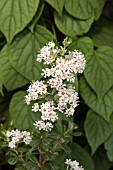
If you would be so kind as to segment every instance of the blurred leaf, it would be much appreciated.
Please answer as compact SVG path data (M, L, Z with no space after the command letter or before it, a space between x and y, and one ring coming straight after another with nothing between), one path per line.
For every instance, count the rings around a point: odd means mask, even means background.
M90 28L93 21L93 13L92 16L90 19L84 20L77 19L70 16L67 12L63 11L62 17L60 17L55 11L55 15L54 16L56 25L61 32L66 35L71 36L82 35L83 33L87 33Z
M81 19L88 19L92 16L93 8L91 5L89 0L83 0L85 1L81 0L75 0L77 1L73 0L68 0L70 1L66 0L65 3L65 8L69 14L73 16L74 17Z
M93 26L88 34L93 40L95 46L99 47L100 46L105 45L109 46L113 48L113 37L112 39L113 35L113 23L109 20L106 18L102 17L102 18L93 24Z
M26 104L25 102L25 98L26 92L22 91L18 91L20 92L15 93L13 97L12 98L10 105L10 111L11 117L13 121L15 129L16 128L22 130L29 129L31 131L35 129L35 126L34 128L33 124L38 117L38 114L33 112L32 113L31 106Z
M64 3L64 0L46 0L58 13L61 17L62 16L62 12Z
M71 153L66 154L66 153L62 151L61 154L59 151L59 155L60 156L56 157L57 162L58 161L60 168L60 169L65 170L66 170L66 166L65 163L66 159L71 159L72 161L77 160L84 169L85 170L94 170L94 167L93 162L90 156L82 147L75 143L74 143L70 145L71 151Z
M109 137L105 142L105 149L107 150L107 154L110 161L113 161L113 131L112 133Z
M11 94L9 93L5 94L7 95L1 96L0 94L0 121L4 121L6 118L9 112L9 104L11 96Z
M5 36L8 42L11 42L14 36L19 32L25 28L26 26L31 20L35 14L37 10L39 4L39 0L25 0L27 1L19 0L15 0L17 1L11 0L2 0L0 6L0 28L1 30Z
M85 101L88 106L94 111L98 113L100 115L107 121L109 121L111 115L113 111L113 88L112 88L106 93L102 99L103 100L99 100L95 93L88 84L83 75L80 80L80 93L82 97Z
M13 65L11 65L9 60L8 57L7 45L5 45L0 54L0 66L1 64L0 71L0 77L2 78L2 82L7 89L9 91L10 91L23 86L24 85L28 83L28 80L24 77L11 66Z
M17 72L18 72L28 79L30 81L39 79L38 80L42 77L41 75L41 71L44 66L44 64L40 63L39 64L36 60L37 54L37 50L45 45L45 44L53 39L53 35L45 28L39 25L38 24L35 28L33 33L27 30L27 31L20 34L11 45L9 45L7 49L8 51L8 53L11 63Z
M27 164L27 168L26 166L27 170L39 170L39 166L38 165L34 163L29 161Z
M96 152L93 157L94 162L95 170L110 170L110 168L112 164L109 160L104 149L105 148L100 147Z
M32 20L29 24L28 26L32 33L33 33L34 28L37 22L42 14L44 7L44 3L45 2L41 1L38 8L36 13Z
M68 144L64 144L64 142L61 146L64 151L68 154L71 153L71 149L69 145Z
M91 147L92 151L92 154L94 154L94 153L98 147L99 146L107 139L112 132L113 130L113 119L111 119L110 123L107 122L100 116L93 111L91 110L89 110L87 114L87 115L84 126L86 135L88 142Z
M96 93L99 99L100 100L111 87L113 84L113 75L112 77L113 71L113 51L110 47L104 46L103 46L99 48L92 53L88 54L90 55L85 56L86 58L86 67L84 73L85 77L87 81Z
M9 159L8 162L10 165L15 165L17 163L18 159L18 157L13 157Z

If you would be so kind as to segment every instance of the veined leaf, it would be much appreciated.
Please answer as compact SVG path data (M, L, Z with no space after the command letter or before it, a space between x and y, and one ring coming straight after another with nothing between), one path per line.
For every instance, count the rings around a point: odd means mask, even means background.
M46 0L58 13L61 17L62 16L62 12L64 3L64 0Z
M103 17L100 19L95 24L94 22L93 26L88 34L91 38L92 37L94 44L94 45L98 47L103 45L107 45L113 48L113 37L112 39L113 35L113 23L109 20Z
M27 94L27 93L23 91L18 91L20 92L15 93L13 97L12 98L10 105L10 111L11 117L13 121L15 128L17 128L21 130L29 129L31 131L34 129L36 128L33 126L33 124L37 118L38 116L38 114L33 112L32 113L31 106L26 104L25 101L25 97Z
M65 8L69 14L73 16L74 17L81 19L87 19L91 17L92 16L93 8L89 1L90 0L83 0L85 1L81 0L66 0L65 3Z
M45 45L45 44L53 39L53 35L46 29L43 27L39 25L38 24L35 28L33 33L27 30L27 31L19 35L13 42L13 43L8 46L7 51L8 49L8 54L12 65L15 69L18 72L23 75L27 79L31 81L34 80L38 80L42 77L41 75L41 71L44 66L44 64L40 63L36 62L37 50Z
M15 35L26 27L26 26L31 20L35 14L37 10L39 4L39 0L8 0L2 0L0 3L0 28L3 33L5 36L8 42L10 43Z
M85 77L87 81L96 93L99 99L100 100L111 87L113 84L113 55L113 51L110 47L104 46L103 46L99 48L92 53L86 56L86 63L87 61L86 67L84 73Z
M7 89L9 91L10 91L23 86L24 85L28 83L28 80L24 77L11 66L13 65L11 65L9 60L8 57L7 45L5 46L4 47L0 53L0 66L1 64L0 71L0 77L2 78L2 82Z
M92 154L94 154L94 153L98 147L99 146L107 139L112 132L113 130L113 119L111 119L110 123L106 122L103 118L93 111L91 110L89 110L87 114L87 115L84 126L85 127L85 131L88 142L91 147L92 151Z
M95 1L89 0L94 10L94 16L95 20L98 20L100 16L102 13L103 8L105 4L106 0L93 0Z
M70 36L82 35L83 33L87 33L91 26L93 21L93 13L92 16L90 19L84 20L77 19L73 17L72 17L66 12L64 10L61 18L55 11L54 19L55 17L55 22L58 28L62 33L67 35Z
M91 88L88 84L85 78L84 77L83 75L80 80L80 93L82 97L85 101L88 106L94 111L104 118L107 121L111 120L110 119L110 117L113 111L113 88L112 88L106 93L102 99L103 100L99 100L96 94Z
M28 26L32 33L33 33L34 28L37 22L41 16L42 13L44 8L44 3L45 2L41 1L38 8L36 13L32 20L29 24Z
M83 51L81 52L85 55L89 55L87 54L92 52L94 47L93 44L92 40L88 37L81 37L83 38L78 38L71 43L68 47L68 50L71 51L75 50L76 49L80 51Z
M87 19L91 17L93 12L94 12L94 16L95 20L98 20L102 12L106 0L83 0L85 1L81 0L75 0L77 1L73 0L66 0L65 3L65 8L69 14L73 16L74 17L81 19Z

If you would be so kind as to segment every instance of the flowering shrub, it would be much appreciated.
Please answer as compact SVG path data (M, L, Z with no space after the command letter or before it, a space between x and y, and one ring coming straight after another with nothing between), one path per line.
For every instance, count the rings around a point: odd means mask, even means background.
M8 169L23 170L36 170L40 169L45 170L63 170L75 168L87 170L111 170L113 167L113 78L113 24L112 20L113 8L113 0L87 0L83 1L79 0L20 0L16 1L10 0L2 0L0 7L0 169L4 170ZM65 164L66 160L72 160L70 165ZM62 45L62 41L67 36L71 38L65 39Z
M26 163L32 158L27 157L27 161L24 156L29 153L23 152L20 156L19 147L21 143L24 143L30 147L31 147L31 153L34 154L34 150L36 153L36 148L38 145L38 152L39 156L34 158L38 164L37 166L41 169L46 166L46 162L51 161L49 156L45 155L49 152L52 154L61 147L62 143L65 143L66 136L69 131L73 134L74 127L73 122L69 122L71 127L69 130L64 130L64 134L60 136L54 146L55 139L57 139L57 134L53 132L55 131L54 126L55 122L59 122L59 116L60 118L60 122L66 129L66 125L69 121L62 123L63 119L62 115L64 114L67 118L74 115L74 110L78 103L78 93L75 91L76 87L72 84L76 82L75 74L82 73L85 67L86 61L82 52L78 52L76 49L71 52L66 50L68 46L71 42L66 38L63 42L63 46L57 47L54 42L50 42L42 48L37 56L37 62L43 62L47 66L42 71L43 80L38 81L33 81L27 90L28 94L25 96L25 100L28 106L32 102L32 108L31 106L32 111L39 115L40 118L34 122L34 127L39 129L30 135L30 132L25 131L21 131L17 129L16 130L6 131L6 133L2 132L6 138L6 146L8 141L8 147L12 149L12 152L16 154L13 159L14 161L16 156L16 162L11 161L15 164L20 161L20 165L25 168ZM66 160L66 164L72 169L77 170L82 169L76 161ZM49 141L49 137L53 136L54 133L54 138L50 140L50 144L49 146L44 143L44 138ZM32 143L35 139L36 143L32 150ZM65 145L67 145L71 139L70 136ZM26 146L22 144L22 147L26 148ZM20 157L22 158L18 161L19 156ZM45 146L46 148L44 151ZM49 132L52 131L52 133ZM37 135L37 137L34 136ZM50 151L47 150L50 149Z

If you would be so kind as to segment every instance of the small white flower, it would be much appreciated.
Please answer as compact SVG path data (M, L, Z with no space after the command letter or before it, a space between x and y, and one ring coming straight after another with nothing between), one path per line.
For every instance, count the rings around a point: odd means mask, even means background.
M16 147L15 142L16 141L13 141L9 142L9 143L8 147L13 148L15 148Z
M11 137L12 135L13 134L9 131L7 131L6 134L7 137Z
M23 138L23 142L26 144L30 144L31 140L32 140L31 136L27 136Z
M32 105L32 111L36 112L39 111L39 104L37 103L35 103L33 107Z
M72 161L71 159L66 159L65 165L66 164L69 166L67 168L71 167L70 168L70 170L84 170L80 165L79 167L79 162L75 161L77 160Z
M50 131L54 128L53 127L52 123L49 123L49 122L45 124L44 129L46 131Z

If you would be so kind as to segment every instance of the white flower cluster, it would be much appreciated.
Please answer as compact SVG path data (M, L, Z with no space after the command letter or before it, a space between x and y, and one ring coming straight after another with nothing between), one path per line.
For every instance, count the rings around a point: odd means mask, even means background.
M30 144L30 143L32 139L30 135L30 132L24 131L21 132L21 131L17 129L15 130L9 131L9 129L6 133L6 137L10 139L8 139L9 141L8 147L13 148L17 147L16 146L16 144L23 142L26 144Z
M66 159L66 162L65 162L67 165L67 170L69 170L70 167L70 170L84 170L84 167L83 169L80 165L79 167L79 162L75 161L77 160L71 161L71 159Z
M25 96L26 103L29 105L31 101L36 100L36 102L32 107L32 111L37 112L40 114L41 120L35 121L34 126L40 130L51 131L53 127L52 123L56 121L58 119L58 115L57 112L59 112L64 113L67 117L73 115L74 113L74 108L77 106L78 102L78 94L75 90L71 84L75 82L75 74L78 73L82 73L85 67L86 61L83 54L81 53L76 50L67 53L67 51L64 46L59 48L54 46L56 45L52 42L49 42L48 44L41 49L39 54L37 56L37 61L40 62L44 61L44 64L48 64L48 68L42 69L42 75L45 79L42 81L37 81L32 83L29 87L27 91L28 93L29 94ZM52 96L52 100L46 98L48 94L51 98ZM42 97L43 99L43 103L39 102Z

